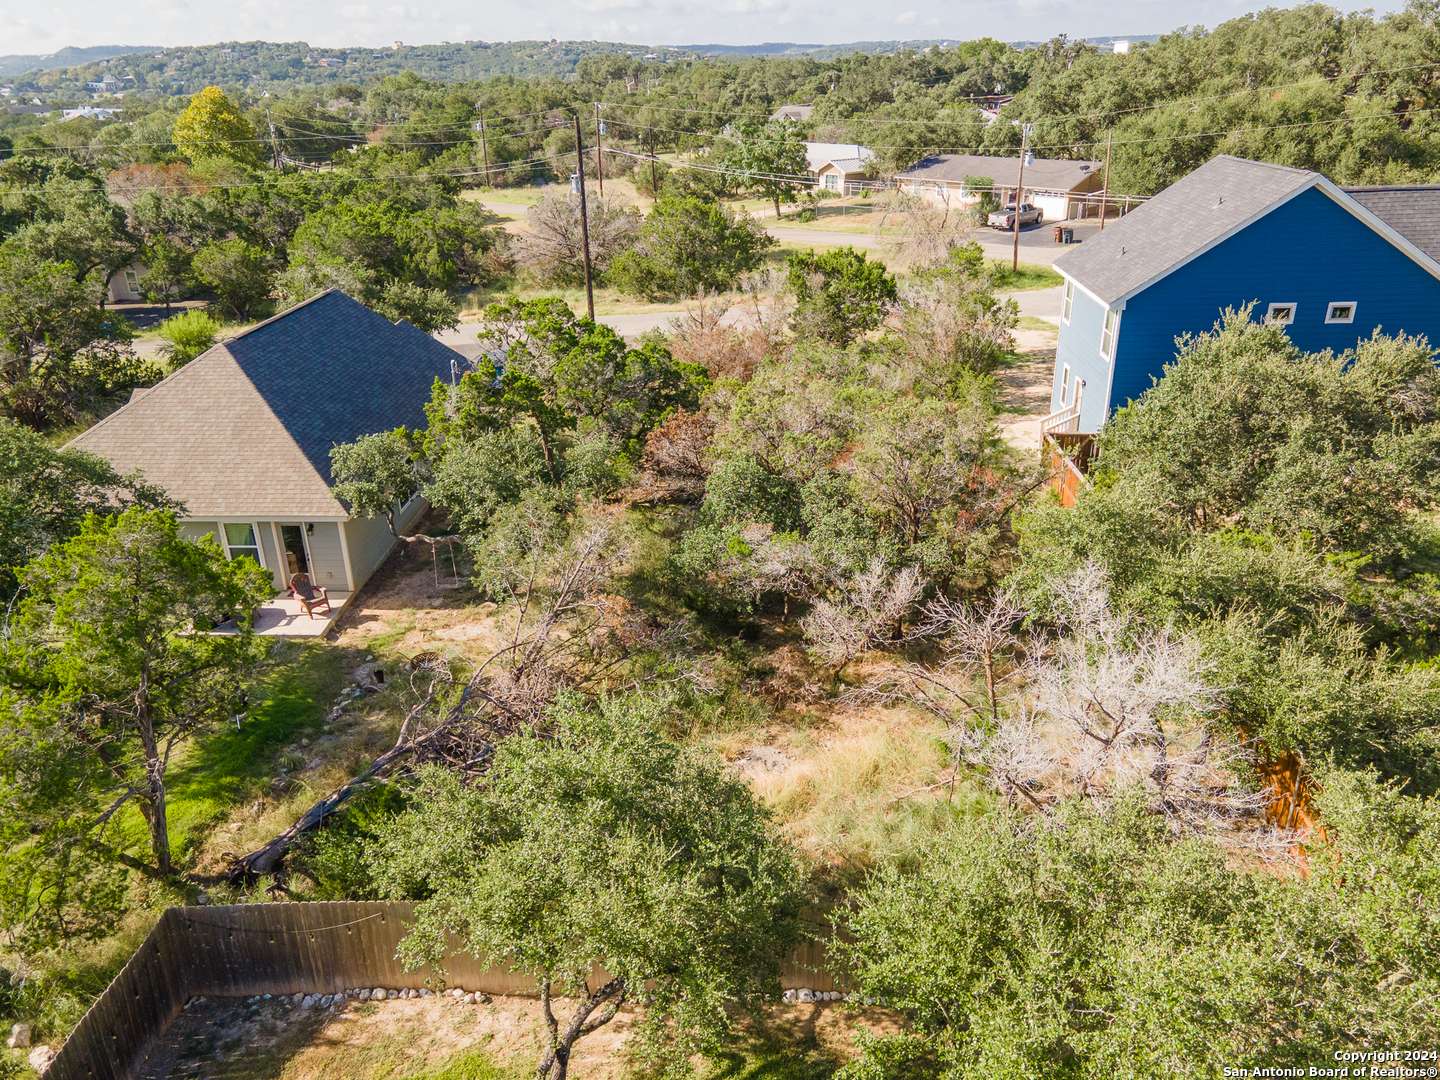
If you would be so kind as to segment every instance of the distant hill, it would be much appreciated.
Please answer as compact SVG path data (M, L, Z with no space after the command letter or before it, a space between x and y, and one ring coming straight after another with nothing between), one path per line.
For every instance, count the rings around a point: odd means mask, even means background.
M121 56L158 51L158 46L105 45L81 48L71 46L47 55L21 54L0 55L0 78L7 78L31 72L63 69L105 60Z
M467 42L373 48L323 48L303 42L225 42L203 46L168 48L121 46L64 49L47 57L0 57L0 77L27 76L17 81L27 90L52 91L64 95L82 95L87 84L108 75L124 80L126 90L171 95L191 94L210 84L255 90L366 81L407 71L435 80L472 81L496 76L561 77L572 75L581 61L589 56L620 56L644 62L675 62L699 58L808 58L818 60L855 53L884 53L942 47L958 43L956 38L898 41L866 41L837 44L772 42L749 45L702 44L677 47L591 41ZM1136 36L1134 42L1153 40L1153 36ZM1102 46L1114 39L1095 38Z

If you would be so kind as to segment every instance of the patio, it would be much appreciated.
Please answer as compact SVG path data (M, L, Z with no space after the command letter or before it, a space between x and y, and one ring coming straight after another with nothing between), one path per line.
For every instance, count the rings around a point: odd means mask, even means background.
M306 614L297 599L284 595L277 596L261 605L255 612L254 631L261 636L301 638L323 637L333 625L353 595L347 592L330 593L331 610L317 612L313 618ZM223 624L215 628L214 633L236 633L233 624Z

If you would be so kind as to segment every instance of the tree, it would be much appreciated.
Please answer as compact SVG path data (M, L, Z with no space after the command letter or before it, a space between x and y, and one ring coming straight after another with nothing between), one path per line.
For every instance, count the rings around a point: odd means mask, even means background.
M1440 490L1433 480L1440 468L1440 376L1429 343L1414 338L1374 336L1341 355L1301 353L1280 327L1258 324L1247 310L1227 313L1211 332L1185 339L1175 360L1155 386L1106 425L1101 441L1104 472L1129 492L1139 492L1178 528L1204 532L1234 524L1308 542L1325 552L1360 551L1382 559L1394 559L1414 544L1412 514L1436 505Z
M158 333L166 343L161 347L172 370L177 369L207 350L217 341L223 324L202 309L192 309L170 317L159 326Z
M383 517L393 535L398 535L395 526L395 513L419 490L422 479L411 443L404 429L363 436L352 443L332 447L330 454L334 494L358 517Z
M160 301L169 309L172 302L187 290L194 280L191 267L192 253L167 237L157 237L143 246L140 255L140 261L143 267L140 283L146 298L152 302Z
M254 126L218 86L209 86L196 93L175 121L173 136L176 148L194 164L213 159L227 160L241 165L258 166L265 158Z
M1336 841L1308 881L1234 866L1221 848L1197 837L1178 841L1137 800L1124 797L1107 807L1068 801L1043 828L1014 809L957 823L910 869L884 868L866 880L836 948L863 994L883 997L907 1019L908 1031L866 1045L861 1059L840 1073L845 1080L951 1079L991 1074L1076 1077L1210 1075L1241 1057L1271 1067L1325 1066L1345 1038L1402 1041L1434 1026L1429 1002L1440 974L1434 959L1436 885L1420 854L1440 826L1433 800L1407 799L1368 783L1335 777Z
M233 237L206 244L196 252L192 263L195 277L214 293L220 305L237 320L246 321L256 316L271 297L273 271L271 261L261 248L238 237Z
M803 132L796 123L781 120L762 123L750 122L740 126L735 141L724 151L724 164L729 168L743 174L740 182L749 190L758 195L772 200L777 220L781 215L781 203L795 202L797 188L810 184Z
M42 436L13 421L0 419L0 596L13 596L18 571L52 546L74 535L89 514L106 514L133 504L159 509L169 503L163 493L134 476L122 477L103 459L78 451L54 447Z
M718 762L661 735L664 703L624 698L601 701L596 707L571 697L551 709L551 735L518 735L501 744L490 772L470 789L440 771L426 774L409 809L385 831L373 854L378 879L389 896L423 896L401 955L412 964L438 961L453 933L483 962L508 964L536 979L547 1029L536 1076L543 1080L565 1080L576 1041L611 1021L625 1003L643 1005L645 1042L676 1061L705 1046L728 1027L727 1011L775 993L779 962L797 938L799 889L796 867L755 795ZM578 998L568 1019L555 1015L556 997L564 993ZM607 973L603 983L591 978L596 967Z
M1019 308L1013 299L998 298L980 246L974 242L951 248L940 263L916 272L900 293L892 338L905 364L908 382L931 396L948 396L963 379L963 372L992 373L1014 349L1013 333L1019 321Z
M77 280L73 264L45 260L9 241L0 245L0 403L8 414L38 427L75 418L96 398L143 381L149 369L137 361L129 346L132 334L127 323L97 307L98 277Z
M252 610L272 592L269 575L250 559L228 560L213 540L187 541L172 512L131 507L112 519L88 515L76 536L54 546L20 572L22 591L3 654L5 692L14 726L4 744L4 777L31 790L11 793L47 844L105 850L104 829L125 806L136 805L148 826L150 861L146 864L118 849L106 852L126 864L169 877L175 870L168 829L166 776L177 747L227 721L242 707L244 690L261 650L249 627ZM233 618L234 633L211 634L211 626Z
M542 282L577 283L583 279L583 250L578 195L547 194L527 212L528 229L517 244L516 262ZM613 261L634 243L641 226L640 216L635 210L587 191L587 220L592 268L597 275L605 273Z
M719 202L668 195L657 202L641 228L634 247L617 257L609 275L623 290L646 298L657 299L733 289L743 273L756 269L763 260L763 253L776 242L747 215L736 216Z
M896 282L882 263L870 259L863 253L847 247L821 253L812 251L792 252L787 260L787 285L798 302L791 323L798 336L810 336L838 345L846 345L860 335L879 326L898 297Z

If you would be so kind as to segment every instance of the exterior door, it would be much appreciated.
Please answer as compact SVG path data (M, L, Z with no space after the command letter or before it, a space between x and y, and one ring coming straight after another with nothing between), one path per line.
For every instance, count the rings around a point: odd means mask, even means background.
M278 527L281 541L281 556L284 563L284 575L287 582L297 573L303 573L313 578L304 524L294 523L280 523Z

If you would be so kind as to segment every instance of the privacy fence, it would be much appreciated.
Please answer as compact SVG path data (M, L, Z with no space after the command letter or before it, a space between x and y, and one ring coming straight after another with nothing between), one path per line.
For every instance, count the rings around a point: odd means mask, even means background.
M168 908L145 941L79 1023L45 1074L47 1080L119 1080L131 1076L147 1047L176 1018L191 998L263 994L331 993L355 987L416 988L457 988L494 994L534 994L535 982L508 969L484 965L455 948L442 965L443 973L430 968L407 970L395 957L412 917L414 905L402 902L328 902ZM840 989L829 975L823 941L804 944L781 968L784 988Z

